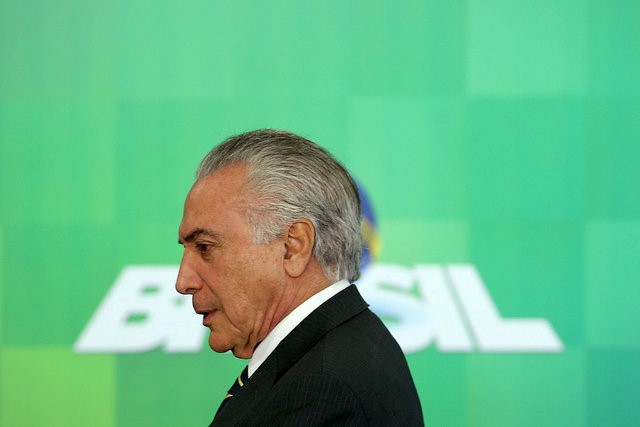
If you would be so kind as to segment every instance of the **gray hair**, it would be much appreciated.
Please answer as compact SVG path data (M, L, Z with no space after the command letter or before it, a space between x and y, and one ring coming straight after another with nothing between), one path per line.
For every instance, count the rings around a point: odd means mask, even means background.
M263 129L240 134L229 138L208 153L197 168L196 180L226 166L234 164L246 164L249 168L249 175L245 189L257 203L249 209L249 223L253 228L255 243L266 243L279 236L297 219L306 218L314 225L315 231L313 254L328 278L335 281L345 278L353 282L358 278L362 246L361 223L361 208L356 184L345 168L325 150L316 144L300 136L280 130Z

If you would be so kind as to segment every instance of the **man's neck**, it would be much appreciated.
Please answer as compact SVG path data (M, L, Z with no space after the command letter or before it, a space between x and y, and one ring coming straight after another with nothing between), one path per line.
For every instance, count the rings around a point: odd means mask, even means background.
M278 323L256 347L249 363L248 373L250 377L275 349L282 340L312 312L329 299L350 285L347 280L342 280L329 286L327 286L305 300L294 309Z

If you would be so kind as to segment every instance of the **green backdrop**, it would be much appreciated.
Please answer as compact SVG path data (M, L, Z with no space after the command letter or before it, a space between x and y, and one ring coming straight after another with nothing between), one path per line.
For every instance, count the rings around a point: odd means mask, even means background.
M242 361L203 348L195 353L167 353L160 349L139 353L77 353L75 342L124 268L133 265L178 265L181 252L175 242L183 201L199 159L214 145L231 134L262 127L284 128L306 136L331 150L364 185L375 208L381 249L375 262L399 266L467 264L475 266L503 318L546 318L564 346L559 352L442 351L435 343L408 355L428 424L438 426L575 426L630 425L640 420L640 258L640 4L636 1L587 0L317 1L102 1L0 0L0 425L5 426L93 426L206 425Z

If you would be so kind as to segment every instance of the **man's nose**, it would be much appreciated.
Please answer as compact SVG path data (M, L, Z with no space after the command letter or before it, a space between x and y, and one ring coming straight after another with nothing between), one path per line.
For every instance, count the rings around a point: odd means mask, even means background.
M199 277L190 262L185 251L182 258L175 286L178 293L185 295L194 294L199 289L200 285Z

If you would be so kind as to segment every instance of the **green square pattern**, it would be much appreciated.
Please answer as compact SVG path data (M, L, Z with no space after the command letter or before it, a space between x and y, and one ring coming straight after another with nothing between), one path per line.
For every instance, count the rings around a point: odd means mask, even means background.
M610 348L619 349L640 350L640 312L637 308L637 303L640 299L640 289L637 285L640 274L640 264L637 259L640 252L640 222L629 222L609 221L588 223L586 243L586 288L585 303L587 339L589 346L602 349Z
M565 426L569 424L578 426L585 424L585 375L587 371L584 351L570 348L560 355L533 356L529 355L480 355L471 359L467 365L466 424L477 426L509 425L514 426Z
M116 367L115 358L110 355L91 356L75 355L69 347L3 347L0 356L0 396L2 396L2 411L0 411L0 426L30 426L41 425L64 426L115 426L116 383L115 379Z
M396 263L410 266L415 264L442 263L462 263L468 261L469 257L468 249L469 233L468 225L464 222L448 221L382 221L379 225L380 235L385 237L380 240L381 250L378 261L389 263ZM411 240L411 244L407 244L407 240Z
M557 1L551 0L516 2L505 0L468 0L467 44L468 48L468 91L475 96L548 96L581 95L585 93L588 82L588 4L586 0Z

